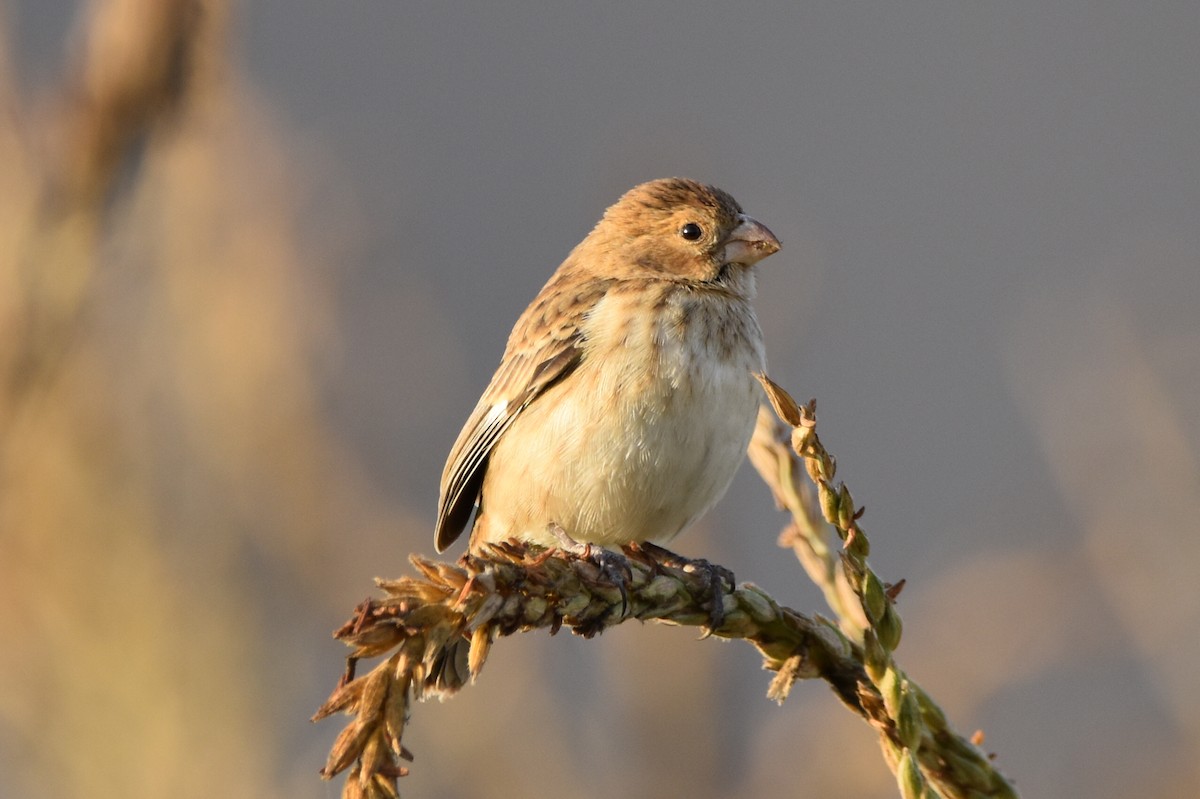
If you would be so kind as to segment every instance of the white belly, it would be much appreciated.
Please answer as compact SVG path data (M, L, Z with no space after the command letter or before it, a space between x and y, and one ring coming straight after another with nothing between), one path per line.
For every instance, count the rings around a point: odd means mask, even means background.
M704 333L713 327L702 323L705 313L730 313L724 303L711 308L693 301L675 314L676 325L653 325L648 318L624 313L622 297L602 301L592 316L587 354L581 366L522 413L493 450L482 495L482 512L474 535L481 540L501 540L512 536L553 545L548 527L556 522L575 540L611 546L635 541L668 540L702 515L723 495L743 458L754 426L760 391L752 373L764 368L761 335L748 305L736 319L737 334L720 342Z

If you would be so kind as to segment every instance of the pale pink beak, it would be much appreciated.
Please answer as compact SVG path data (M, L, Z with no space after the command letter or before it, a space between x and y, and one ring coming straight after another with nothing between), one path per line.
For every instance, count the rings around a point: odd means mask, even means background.
M752 218L743 214L739 218L739 224L732 230L725 243L722 263L732 263L748 266L752 265L778 251L782 244L768 228Z

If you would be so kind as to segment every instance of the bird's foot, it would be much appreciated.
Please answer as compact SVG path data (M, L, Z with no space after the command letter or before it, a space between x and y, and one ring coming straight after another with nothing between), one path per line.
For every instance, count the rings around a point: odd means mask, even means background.
M549 531L559 543L559 547L562 551L593 563L599 570L602 577L618 589L621 599L620 617L624 618L629 611L628 586L633 577L631 568L627 558L621 554L602 547L577 541L571 537L560 525L552 522L549 526Z
M702 558L696 559L686 558L659 545L648 542L630 544L628 549L635 553L640 553L646 556L652 564L680 569L686 572L701 573L706 576L708 583L708 609L709 613L708 634L722 625L724 621L723 597L725 583L731 589L737 586L733 572L725 567Z

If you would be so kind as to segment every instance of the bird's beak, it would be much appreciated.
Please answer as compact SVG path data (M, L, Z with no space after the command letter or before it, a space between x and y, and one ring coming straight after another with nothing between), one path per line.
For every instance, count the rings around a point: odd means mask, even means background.
M739 216L739 224L731 231L724 244L723 263L733 263L749 266L778 251L781 247L780 242L768 228L752 218L743 214Z

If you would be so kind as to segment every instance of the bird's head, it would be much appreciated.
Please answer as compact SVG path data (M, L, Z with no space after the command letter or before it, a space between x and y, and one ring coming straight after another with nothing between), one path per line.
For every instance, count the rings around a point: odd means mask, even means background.
M781 244L768 228L745 214L736 200L723 190L684 178L667 178L644 183L631 189L609 208L585 242L601 249L631 276L656 276L700 284L732 284L749 267L780 249Z

